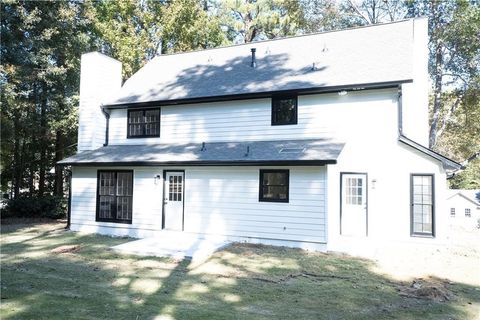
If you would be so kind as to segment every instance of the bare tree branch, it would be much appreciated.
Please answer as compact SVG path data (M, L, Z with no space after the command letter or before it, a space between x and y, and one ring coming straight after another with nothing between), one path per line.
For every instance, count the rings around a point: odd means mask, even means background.
M361 11L352 0L348 0L348 3L353 10L368 24L372 24L372 23L369 18L369 17L362 13Z
M480 157L480 150L478 151L464 161L462 163L463 166L466 166L467 164Z
M452 115L457 109L461 102L463 98L463 94L460 94L455 101L455 102L449 109L447 113L443 118L441 122L442 122L440 128L437 130L436 135L437 137L441 136L445 129L448 122L450 122Z

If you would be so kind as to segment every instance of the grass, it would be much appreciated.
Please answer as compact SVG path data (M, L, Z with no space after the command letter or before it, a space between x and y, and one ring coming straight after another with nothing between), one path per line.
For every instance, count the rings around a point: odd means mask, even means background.
M419 296L402 294L409 285L374 272L375 262L339 255L306 252L301 250L237 244L217 253L201 265L192 265L189 260L177 261L165 258L140 257L123 255L110 251L110 247L130 240L96 235L87 235L64 231L62 224L33 224L2 226L1 245L1 319L253 319L475 319L480 309L480 289L472 285L446 282L440 279L427 279L443 284L450 300L444 302Z

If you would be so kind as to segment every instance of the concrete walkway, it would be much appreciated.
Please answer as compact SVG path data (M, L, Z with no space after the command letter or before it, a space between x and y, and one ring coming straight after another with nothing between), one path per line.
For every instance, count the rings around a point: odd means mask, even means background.
M187 258L191 259L196 262L201 262L206 260L215 252L227 246L231 243L222 238L218 238L212 237L204 238L200 235L187 233L183 232L169 231L164 230L154 237L152 237L136 240L112 247L112 249L118 252L146 256L169 257L180 260Z

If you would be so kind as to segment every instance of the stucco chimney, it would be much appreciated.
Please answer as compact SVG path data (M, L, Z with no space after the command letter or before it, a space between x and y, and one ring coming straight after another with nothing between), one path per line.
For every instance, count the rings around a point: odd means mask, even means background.
M91 52L82 55L81 60L80 91L79 119L78 142L78 152L97 149L102 146L105 140L106 120L104 115L101 109L101 105L114 95L121 88L122 80L122 63L98 52Z

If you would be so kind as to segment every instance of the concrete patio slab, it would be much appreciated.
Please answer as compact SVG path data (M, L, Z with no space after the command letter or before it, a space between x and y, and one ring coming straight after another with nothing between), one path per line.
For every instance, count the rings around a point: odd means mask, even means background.
M206 260L215 252L227 246L232 243L223 238L209 237L203 237L200 235L182 232L170 231L163 230L157 236L132 241L112 247L113 250L122 253L146 256L169 257L180 260L186 258L196 262L201 262Z

